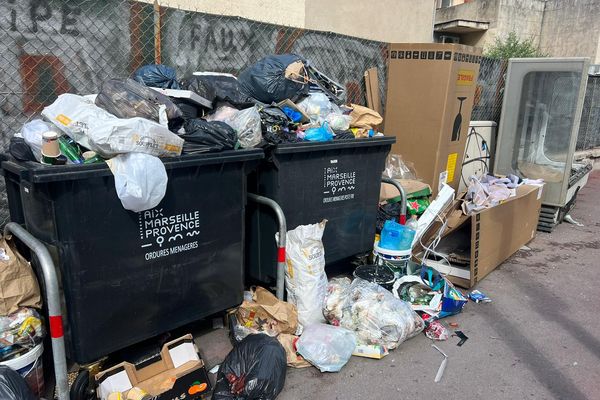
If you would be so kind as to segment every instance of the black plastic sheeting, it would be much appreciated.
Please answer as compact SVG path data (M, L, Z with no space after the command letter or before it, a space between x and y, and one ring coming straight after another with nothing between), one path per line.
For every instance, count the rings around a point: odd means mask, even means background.
M242 90L238 81L233 75L214 73L216 74L205 73L201 75L191 75L185 78L182 82L182 87L187 90L190 90L212 102L213 108L219 102L227 102L239 109L251 107L254 103Z
M286 354L284 349L277 339L264 334L256 334L248 336L235 346L220 365L214 390L212 400L274 400L284 387L286 375Z
M0 399L5 400L36 400L36 398L33 394L21 375L13 370L9 366L0 365Z
M392 219L397 221L401 213L401 205L400 201L395 203L380 205L378 209L376 225L376 232L380 234L386 221Z

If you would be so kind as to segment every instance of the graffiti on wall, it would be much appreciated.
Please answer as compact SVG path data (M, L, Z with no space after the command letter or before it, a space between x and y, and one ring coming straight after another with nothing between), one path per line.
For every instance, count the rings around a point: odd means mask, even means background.
M128 8L127 3L109 1L92 3L63 0L8 0L0 4L0 15L7 16L0 21L0 77L1 87L0 109L4 117L22 118L37 112L55 99L58 94L70 91L78 93L93 93L97 90L101 81L107 76L122 75L125 70L129 49ZM115 7L120 7L123 12L115 13Z
M226 72L237 74L247 66L269 54L291 52L307 58L314 66L333 79L346 86L348 92L354 95L347 100L364 102L363 78L365 70L374 66L379 68L381 76L385 77L384 48L381 43L352 38L330 33L316 32L277 26L237 18L208 15L178 10L168 10L163 21L162 36L163 60L176 67L183 76L196 71L207 71Z
M217 16L177 10L168 10L163 20L162 37L163 60L177 69L182 77L195 71L206 71L227 72L237 74L248 65L256 61L263 56L274 52L277 27L242 19Z

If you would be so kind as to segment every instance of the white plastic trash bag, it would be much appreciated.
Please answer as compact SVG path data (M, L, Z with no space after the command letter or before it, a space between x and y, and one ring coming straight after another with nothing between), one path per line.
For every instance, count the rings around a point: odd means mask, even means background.
M165 127L153 121L139 117L124 119L120 119L97 106L89 99L73 94L61 94L56 101L42 111L43 115L61 130L74 139L82 146L95 151L103 157L109 158L119 154L133 152L145 153L156 156L177 156L181 154L184 140L170 131Z
M129 153L117 156L107 161L108 164L114 176L116 192L124 208L135 212L139 212L154 208L161 202L165 194L168 180L167 174L163 163L160 159L154 156L142 153Z
M355 334L350 330L343 328L325 324L312 324L307 326L296 344L298 353L322 372L336 372L340 371L350 358L357 344Z
M299 323L303 326L325 321L322 312L322 305L325 298L327 286L327 278L325 272L325 256L322 238L327 220L323 221L317 224L299 226L293 230L287 232L286 255L287 266L285 280L288 297L288 301L297 306Z

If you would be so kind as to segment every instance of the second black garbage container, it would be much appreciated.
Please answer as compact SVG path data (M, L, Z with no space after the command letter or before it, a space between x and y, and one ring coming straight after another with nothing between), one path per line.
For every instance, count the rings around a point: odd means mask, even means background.
M283 144L267 153L267 159L262 161L256 171L249 176L249 191L271 198L281 206L286 217L288 231L300 225L316 223L324 219L328 220L323 239L327 263L335 262L372 249L375 232L375 225L382 173L387 155L395 141L395 137L376 137L361 139L342 140L327 142L310 142ZM275 283L277 255L274 234L277 230L275 216L270 210L250 203L248 209L246 267L247 281Z

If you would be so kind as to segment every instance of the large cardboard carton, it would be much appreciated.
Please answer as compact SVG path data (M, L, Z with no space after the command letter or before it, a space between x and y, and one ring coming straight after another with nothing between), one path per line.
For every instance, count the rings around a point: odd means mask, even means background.
M427 44L389 44L387 91L384 124L384 134L396 136L396 144L392 146L392 153L401 154L404 160L413 162L419 178L431 185L434 198L444 182L457 191L461 175L461 169L481 58L481 49L463 45L453 44L431 43Z
M140 388L157 400L190 399L196 399L210 392L211 386L204 364L194 344L192 335L189 334L165 344L162 348L160 353L137 366L127 362L120 363L111 368L101 372L94 377L98 385L97 394L99 399L105 400L110 393L117 392L126 394L134 387Z
M448 224L447 228L435 251L446 254L452 265L451 269L443 260L425 260L426 264L438 270L449 278L452 282L461 287L470 288L476 284L507 259L535 237L541 205L543 187L531 185L524 185L516 188L516 196L508 199L497 206L489 208L469 216L463 214L461 208L461 198L455 201L445 215ZM423 243L429 243L435 234L441 227L441 222L435 222L424 236Z

